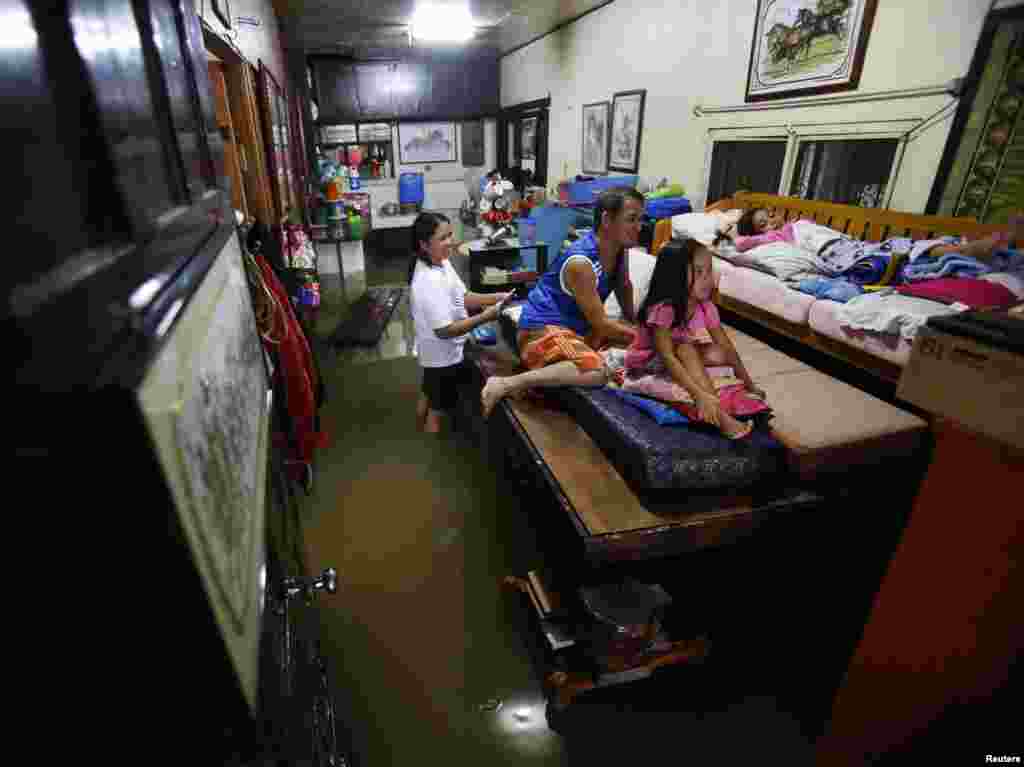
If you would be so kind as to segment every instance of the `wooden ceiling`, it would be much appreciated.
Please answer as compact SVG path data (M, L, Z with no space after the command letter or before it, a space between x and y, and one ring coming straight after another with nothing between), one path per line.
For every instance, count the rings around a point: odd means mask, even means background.
M282 24L286 45L303 48L307 53L339 54L357 58L400 57L412 47L423 47L409 38L408 25L416 5L415 0L272 0ZM470 9L477 26L477 34L472 42L460 47L468 52L504 54L523 45L586 13L608 4L612 0L469 0Z

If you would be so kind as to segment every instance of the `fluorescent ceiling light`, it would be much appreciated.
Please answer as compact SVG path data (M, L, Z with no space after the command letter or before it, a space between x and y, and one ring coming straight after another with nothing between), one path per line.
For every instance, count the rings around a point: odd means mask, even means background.
M417 7L411 23L412 37L418 40L437 42L466 42L472 38L475 30L468 4L453 4L449 5L433 4L422 4Z

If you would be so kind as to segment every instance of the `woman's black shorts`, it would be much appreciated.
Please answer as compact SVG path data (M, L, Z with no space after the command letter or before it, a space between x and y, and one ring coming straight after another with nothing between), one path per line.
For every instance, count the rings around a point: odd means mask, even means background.
M472 382L472 373L468 361L464 359L457 364L444 367L423 367L423 375L422 390L428 400L430 409L437 411L449 411L455 408L459 389Z

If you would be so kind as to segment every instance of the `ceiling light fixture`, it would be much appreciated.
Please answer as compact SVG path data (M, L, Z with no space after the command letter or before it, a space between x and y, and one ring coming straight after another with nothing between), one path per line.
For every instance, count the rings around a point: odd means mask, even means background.
M417 7L411 23L411 34L414 39L429 42L466 42L474 36L475 28L468 4L422 4Z

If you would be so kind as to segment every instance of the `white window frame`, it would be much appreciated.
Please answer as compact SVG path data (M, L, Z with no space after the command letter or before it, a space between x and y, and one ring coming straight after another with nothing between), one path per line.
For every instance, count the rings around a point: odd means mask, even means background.
M710 128L706 134L703 175L704 183L702 207L706 207L714 145L717 141L788 141L777 195L788 196L791 187L800 145L805 142L825 140L888 139L897 139L898 143L891 168L885 181L886 189L883 208L889 209L895 190L894 179L902 162L907 145L907 133L920 124L919 120L864 121L853 123L792 123L784 125L761 126L746 128Z

